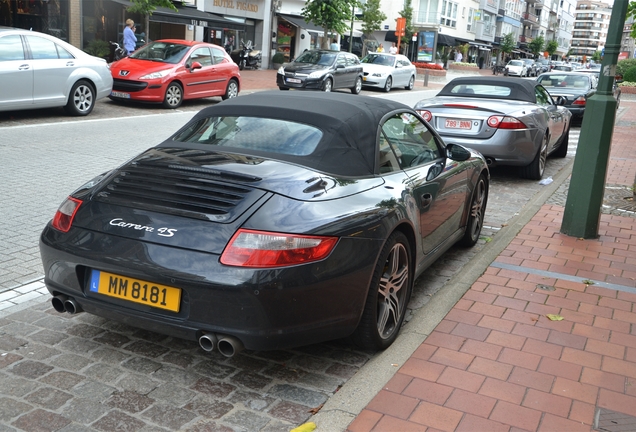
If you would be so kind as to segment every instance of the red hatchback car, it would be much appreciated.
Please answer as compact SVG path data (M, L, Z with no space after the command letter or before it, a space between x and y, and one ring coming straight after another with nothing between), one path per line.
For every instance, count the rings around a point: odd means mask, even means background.
M154 41L142 47L129 56L116 62L111 65L111 73L114 81L110 99L118 101L131 100L141 102L162 103L164 107L174 109L180 106L183 100L221 96L224 100L238 96L240 88L240 75L238 67L222 47L204 42L171 39Z

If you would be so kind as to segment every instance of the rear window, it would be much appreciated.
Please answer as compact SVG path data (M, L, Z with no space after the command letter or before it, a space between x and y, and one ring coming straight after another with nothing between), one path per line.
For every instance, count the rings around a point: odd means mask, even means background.
M206 144L212 146L228 147L255 150L269 153L302 156L309 155L315 150L323 135L319 129L309 125L283 120L255 117L240 117L211 117L202 119L196 122L175 137L173 141L188 143Z
M463 85L458 85L450 89L450 94L465 95L474 95L496 97L507 97L511 95L512 91L509 87L497 85L471 84L461 84Z

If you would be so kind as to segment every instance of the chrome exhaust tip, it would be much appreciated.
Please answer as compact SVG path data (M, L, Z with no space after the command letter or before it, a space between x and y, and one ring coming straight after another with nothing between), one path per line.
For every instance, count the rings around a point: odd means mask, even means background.
M78 313L82 312L83 310L79 304L72 298L68 298L64 303L64 307L66 312L72 315Z
M217 340L218 340L215 334L211 333L206 333L199 337L198 341L200 346L204 351L209 352L213 351L215 347L217 344Z
M218 349L221 354L227 357L232 357L236 354L244 349L242 342L238 339L232 336L223 336L219 338L218 345Z
M51 303L54 308L57 312L62 313L66 311L65 304L65 303L68 299L68 297L63 295L56 295L58 296L54 296L51 300Z

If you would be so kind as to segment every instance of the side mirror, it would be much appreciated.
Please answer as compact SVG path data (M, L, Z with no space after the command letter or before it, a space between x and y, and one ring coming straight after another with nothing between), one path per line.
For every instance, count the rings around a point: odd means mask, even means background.
M471 156L471 152L462 146L457 144L447 144L446 149L447 157L452 160L457 161L463 161L468 160Z
M192 63L188 66L187 64L186 67L187 67L192 71L197 69L201 69L202 67L201 63L196 61Z
M567 98L563 96L557 96L556 99L556 105L563 106L565 106L567 101Z

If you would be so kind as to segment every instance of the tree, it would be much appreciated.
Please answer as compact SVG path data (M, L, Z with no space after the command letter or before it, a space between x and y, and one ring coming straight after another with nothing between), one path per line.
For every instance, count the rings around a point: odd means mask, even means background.
M528 46L530 50L534 55L536 57L542 52L544 47L545 41L543 35L539 35L539 36L533 39L528 45Z
M500 45L500 49L502 53L502 54L509 55L516 46L516 42L513 33L508 33L503 36Z
M558 47L558 43L556 40L552 40L548 42L547 43L545 49L548 53L550 57L552 57L556 51Z
M345 34L349 28L347 23L351 18L352 7L357 6L357 0L309 0L300 12L307 22L312 22L317 25L323 27L325 34L323 41L323 48L328 49L330 43L328 35Z
M373 32L381 30L382 26L381 27L382 22L386 19L386 15L380 10L380 4L381 0L368 0L367 3L361 6L362 10L361 20L362 22L362 31L365 36L370 36ZM367 46L365 39L362 55L366 55Z
M600 63L602 59L601 53L602 52L597 50L597 51L594 52L592 56L592 60L595 62Z
M144 27L146 30L147 38L150 38L149 31L149 17L154 11L158 7L165 7L173 10L178 12L178 10L174 5L171 0L132 0L132 5L127 7L127 12L134 13L138 13L144 17Z
M413 11L412 4L412 0L405 0L404 5L404 9L399 12L400 17L406 18L405 35L401 39L401 44L407 44L411 39L414 32L412 22Z
M628 4L627 14L626 17L626 22L630 17L633 18L635 22L636 20L636 2L633 1ZM631 38L632 38L636 39L636 25L632 25L631 30L631 35L630 33Z

